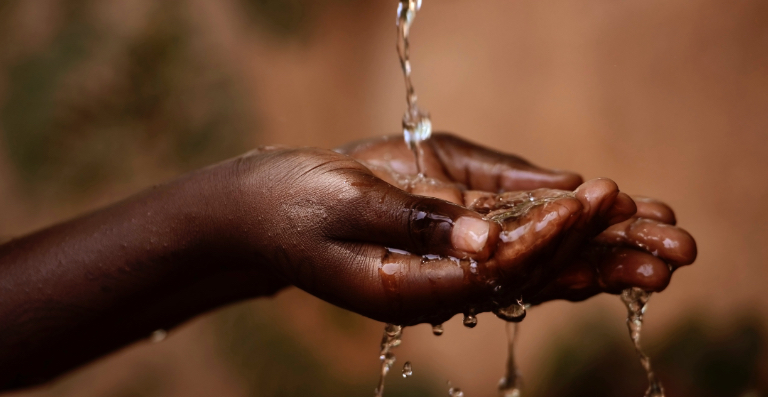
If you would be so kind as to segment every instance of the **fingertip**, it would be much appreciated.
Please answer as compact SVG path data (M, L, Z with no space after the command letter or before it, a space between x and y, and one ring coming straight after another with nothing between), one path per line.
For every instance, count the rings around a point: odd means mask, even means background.
M599 178L585 182L575 190L574 195L584 204L585 210L591 214L605 214L612 204L619 192L618 186L613 180L606 178Z
M530 190L543 188L573 191L583 183L583 178L578 174L569 171L551 170L540 168L534 165L530 165L522 166L518 164L516 167L508 169L503 175L502 183L500 187L503 191Z
M609 219L609 224L613 225L629 219L637 212L637 205L631 197L625 193L619 192L614 200L613 204L607 215Z
M697 254L697 248L696 243L692 236L686 231L678 227L666 224L650 219L640 218L631 223L627 230L627 238L630 243L654 253L676 267L688 265L695 261Z
M451 240L453 248L471 255L475 255L484 251L486 247L488 239L491 229L491 225L489 221L479 218L467 216L462 216L454 223L451 236Z
M450 256L462 259L468 259L483 260L489 257L498 238L500 227L497 223L483 218L481 214L455 204L439 199L415 196L411 196L412 203L407 208L408 219L402 224L408 229L399 234L400 238L408 239L408 244L402 248L418 254L430 254Z
M578 220L583 207L580 201L572 197L565 196L559 198L554 201L535 206L522 216L513 216L507 219L500 219L503 231L499 235L499 246L495 253L495 259L504 264L514 264L533 253L545 250L553 240L566 236L568 231Z
M553 170L554 176L553 178L558 186L551 187L564 190L574 190L579 186L584 183L583 177L579 174L573 172L560 170Z
M600 281L608 293L617 293L626 288L637 287L647 291L658 292L663 291L668 285L671 279L671 270L665 262L651 254L627 248L618 248L608 252L600 265Z
M675 225L676 223L676 217L672 208L666 204L658 200L641 196L632 196L637 205L637 212L636 216L643 218L653 219L666 224Z
M698 253L697 245L695 240L690 233L683 229L677 228L679 235L680 243L680 247L679 256L676 265L679 266L685 266L694 263L697 257Z

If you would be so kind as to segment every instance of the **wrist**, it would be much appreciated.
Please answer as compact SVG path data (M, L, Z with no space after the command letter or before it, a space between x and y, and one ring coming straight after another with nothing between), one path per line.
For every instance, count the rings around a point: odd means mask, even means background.
M263 175L263 167L259 166L263 150L257 150L241 156L195 172L182 178L177 194L183 197L179 202L189 201L189 206L181 212L180 217L185 220L184 227L191 236L198 236L193 239L195 246L188 247L190 251L184 254L194 257L208 290L214 293L245 298L272 294L287 284L274 274L269 258L274 250L267 234L269 227L264 209L265 193L271 189L263 184L269 179Z

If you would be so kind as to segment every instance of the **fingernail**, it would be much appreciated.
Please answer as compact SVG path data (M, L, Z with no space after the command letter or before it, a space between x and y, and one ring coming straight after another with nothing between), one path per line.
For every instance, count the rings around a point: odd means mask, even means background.
M452 244L455 249L469 253L478 253L483 250L487 241L490 228L490 224L486 221L481 219L470 217L461 217L454 224L452 232Z

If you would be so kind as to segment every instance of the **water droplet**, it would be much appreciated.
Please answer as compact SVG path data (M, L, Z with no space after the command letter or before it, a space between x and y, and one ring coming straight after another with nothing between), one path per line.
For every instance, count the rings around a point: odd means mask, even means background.
M512 322L521 322L526 316L526 309L524 305L520 299L517 302L507 307L499 307L494 310L494 314L499 318L505 321Z
M437 324L432 326L432 331L435 336L441 336L444 332L444 328L443 324Z
M405 362L402 373L403 377L406 378L412 376L413 372L412 370L412 366L410 362Z
M386 376L390 370L396 359L395 355L391 350L395 347L399 346L401 342L403 327L395 324L385 324L385 331L382 338L380 355L379 357L381 361L379 386L375 390L377 397L381 397L383 393Z
M163 330L164 329L159 329L155 331L150 335L150 340L152 343L156 343L161 342L166 339L167 335L167 331Z
M470 328L474 328L477 324L478 321L475 315L471 313L464 314L463 325L466 327Z
M449 388L448 392L450 397L464 397L464 393L463 392L460 388L456 388L452 386L451 386L450 382L448 382L449 386Z

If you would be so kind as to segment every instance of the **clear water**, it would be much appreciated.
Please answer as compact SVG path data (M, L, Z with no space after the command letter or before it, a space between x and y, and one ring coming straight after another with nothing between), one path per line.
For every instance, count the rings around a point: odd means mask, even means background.
M642 366L646 373L649 385L645 393L645 397L665 397L664 390L654 372L649 358L642 349L640 343L643 320L643 316L647 306L646 306L651 294L639 288L630 288L623 291L621 295L622 302L626 305L628 312L628 316L626 321L630 336Z
M418 105L418 99L412 81L412 69L410 59L410 31L414 20L422 5L422 0L399 0L397 12L397 50L405 82L407 108L402 121L404 140L415 156L418 178L424 178L425 168L421 143L430 138L432 131L432 124L429 113L420 109ZM649 357L641 350L640 339L644 310L651 294L637 288L624 290L620 297L628 309L627 324L632 341L648 378L649 386L644 397L665 397L663 388L653 372ZM508 357L505 376L500 380L498 388L500 397L520 397L520 378L514 357L515 344L519 330L519 323L526 317L526 308L521 299L507 307L497 307L494 311L495 315L506 322L508 353ZM561 197L534 198L530 193L512 193L512 196L498 198L506 203L500 207L497 202L485 217L498 222L523 215L532 207L553 201ZM387 324L382 338L380 356L381 363L379 384L375 391L377 397L383 397L385 378L395 361L395 356L391 349L401 344L403 327L392 324ZM471 311L464 315L463 324L470 329L477 325L477 316ZM452 386L449 381L449 397L464 397L463 390ZM413 373L411 362L405 362L402 371L403 377L410 377ZM444 331L442 323L431 326L433 334L440 337Z
M412 376L413 374L412 364L409 361L404 364L402 372L403 377L406 378Z
M505 376L500 380L498 388L499 394L500 397L521 397L520 386L520 377L514 357L514 351L520 324L517 322L507 322L506 326L508 350L508 357Z
M396 359L392 349L400 345L402 341L402 337L403 327L398 325L390 324L386 324L381 343L380 358L381 363L380 370L380 378L378 386L375 390L375 397L383 397L385 379Z
M429 113L420 109L417 103L418 99L412 81L412 69L410 59L410 33L411 27L422 4L422 0L399 0L397 15L397 51L405 81L407 108L402 121L402 125L405 142L413 152L416 158L417 173L423 176L425 168L423 164L421 142L429 138L432 132L432 125Z

